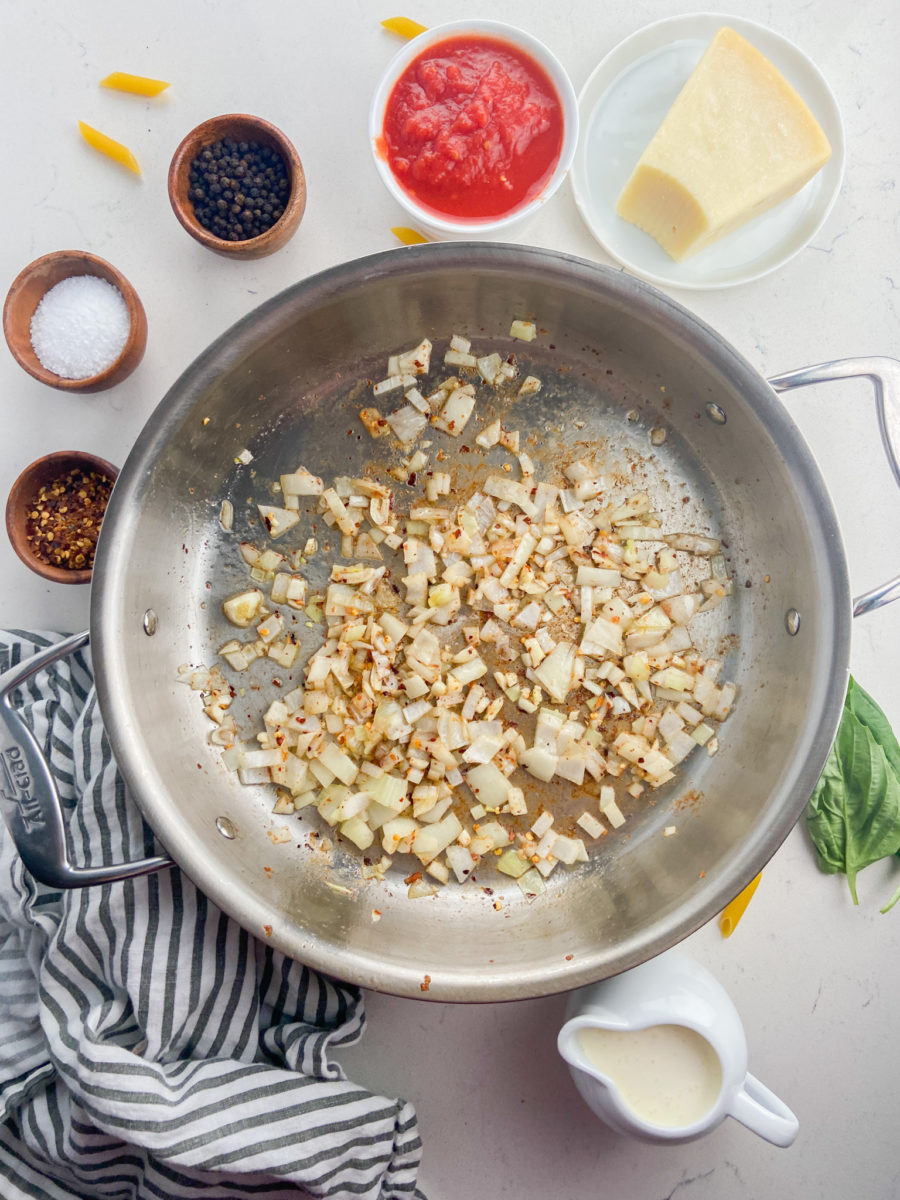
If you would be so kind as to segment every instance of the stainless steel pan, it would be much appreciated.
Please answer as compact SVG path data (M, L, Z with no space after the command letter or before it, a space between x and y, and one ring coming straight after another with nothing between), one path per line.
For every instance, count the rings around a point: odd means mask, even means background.
M105 521L95 569L91 631L98 695L118 762L146 818L171 856L212 899L255 934L322 971L396 994L445 1000L496 1000L548 994L619 972L669 947L716 913L761 868L790 830L816 782L837 726L847 678L851 605L844 554L829 498L812 457L774 391L851 373L876 378L881 430L898 480L892 412L880 380L897 380L898 364L883 360L828 365L767 382L718 335L670 299L630 277L558 253L506 246L446 244L404 249L342 266L291 288L233 327L191 366L154 412L121 473ZM245 578L235 539L218 529L219 502L233 499L240 536L268 482L300 461L321 475L354 474L385 453L359 427L360 381L382 377L387 354L429 336L439 343L455 331L470 336L478 347L515 350L523 367L544 379L542 393L516 405L507 422L527 434L544 474L575 455L593 454L639 475L672 527L713 528L725 539L736 585L733 604L710 615L706 647L727 653L727 674L741 689L716 756L694 755L675 784L633 807L626 824L580 870L554 873L546 895L530 903L498 876L442 892L436 899L409 901L399 872L382 884L360 880L356 855L310 849L316 818L272 818L270 792L242 787L218 762L197 697L175 680L180 664L211 664L228 632L216 601ZM38 871L50 826L57 860L65 845L59 818L35 817L44 792L33 786L4 802L30 866ZM48 780L6 699L6 754L23 754L32 777ZM527 314L546 332L530 346L508 340L510 320ZM57 862L54 878L65 887L95 880ZM896 579L857 603L861 611L897 594ZM289 822L297 836L276 846L267 833ZM447 441L461 478L474 459ZM255 455L250 469L234 462L245 446ZM650 445L650 428L666 429L664 445Z

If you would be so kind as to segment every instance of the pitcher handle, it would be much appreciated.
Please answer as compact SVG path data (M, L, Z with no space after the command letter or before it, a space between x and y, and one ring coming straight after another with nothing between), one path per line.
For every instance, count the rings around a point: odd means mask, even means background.
M161 856L128 863L93 867L76 867L69 861L63 810L54 778L37 738L11 702L11 694L28 679L60 658L75 651L88 642L90 634L83 632L55 643L0 675L0 810L24 865L37 880L55 889L70 889L116 881L152 872L173 865L170 859Z
M874 384L880 436L895 481L900 488L900 360L887 357L866 357L841 359L814 365L770 377L768 382L777 393L814 384L848 378L861 377L869 379ZM890 580L853 599L853 617L859 616L900 598L900 574Z
M799 1122L794 1113L773 1093L754 1076L748 1072L729 1109L729 1114L750 1130L776 1146L786 1148L793 1143L799 1130Z

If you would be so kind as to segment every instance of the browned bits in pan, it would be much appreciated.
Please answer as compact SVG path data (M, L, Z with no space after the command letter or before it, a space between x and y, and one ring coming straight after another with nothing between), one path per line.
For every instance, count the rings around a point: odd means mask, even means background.
M90 569L93 565L97 539L113 485L111 480L103 473L76 468L42 486L32 499L26 523L26 536L32 551L39 560L50 565L76 570Z

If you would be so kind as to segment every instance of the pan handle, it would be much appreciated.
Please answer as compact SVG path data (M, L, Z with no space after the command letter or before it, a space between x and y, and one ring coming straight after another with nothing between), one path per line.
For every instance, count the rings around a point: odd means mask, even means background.
M880 435L895 482L900 486L900 360L887 357L842 358L770 377L768 382L777 393L813 384L849 378L860 377L869 379L874 384ZM853 617L867 613L900 598L900 574L853 599Z
M82 632L52 645L0 675L0 808L23 863L36 880L56 889L70 889L110 882L148 873L173 865L167 857L156 857L129 863L96 867L76 867L69 862L62 806L52 773L35 735L11 703L11 694L28 679L60 658L88 643L89 633Z

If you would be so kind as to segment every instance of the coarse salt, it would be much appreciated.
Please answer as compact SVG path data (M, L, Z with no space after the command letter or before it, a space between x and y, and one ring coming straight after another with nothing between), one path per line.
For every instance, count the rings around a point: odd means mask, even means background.
M104 371L116 361L125 346L130 328L128 308L122 294L113 284L92 274L68 277L47 291L39 303L32 318L30 332L32 346L43 367L65 379L85 379Z

